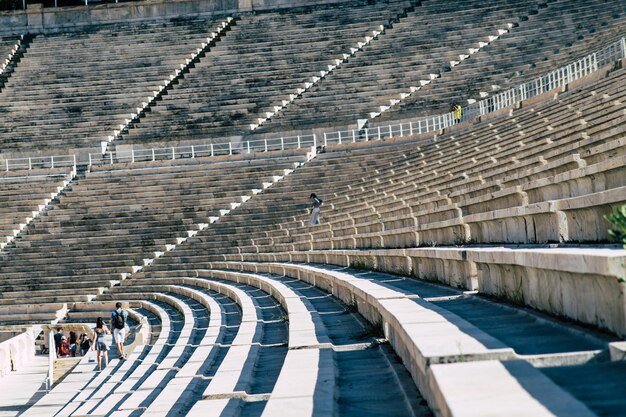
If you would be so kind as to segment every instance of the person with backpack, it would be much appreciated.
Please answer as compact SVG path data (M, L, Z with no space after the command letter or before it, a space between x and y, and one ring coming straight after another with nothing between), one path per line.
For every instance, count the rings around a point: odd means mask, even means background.
M126 326L128 315L126 311L122 309L122 302L117 302L114 310L111 315L111 327L113 330L113 335L118 349L119 359L121 360L125 358L123 347L124 341L125 340Z
M311 193L310 198L310 199L312 203L312 210L311 214L310 223L311 226L316 225L318 225L320 222L319 218L321 209L320 208L322 204L322 200L321 199L317 197L315 193Z

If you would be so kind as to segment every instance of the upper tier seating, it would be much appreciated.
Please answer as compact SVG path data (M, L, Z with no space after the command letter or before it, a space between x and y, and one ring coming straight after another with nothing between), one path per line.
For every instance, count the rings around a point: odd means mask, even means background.
M87 301L122 278L121 274L129 274L138 266L166 251L169 245L175 245L208 224L211 217L219 218L225 210L231 209L264 188L264 183L272 183L274 175L283 176L285 169L293 169L304 157L291 157L215 163L200 159L180 161L175 166L159 165L126 169L118 167L112 171L106 166L97 171L87 173L87 177L71 185L59 203L33 222L32 226L15 240L15 245L0 253L2 317L5 323L29 322L29 318L21 316L19 311L12 311L11 305L20 304L26 300L34 304L49 304L50 309L40 306L40 318L47 313L51 319L61 303Z
M409 0L396 0L371 4L353 3L296 10L245 15L230 24L229 31L178 80L129 129L123 128L121 138L129 144L248 135L259 120L274 115L255 132L277 132L351 124L392 103L416 87L421 87L377 120L389 120L446 110L451 101L480 98L481 94L506 89L567 63L618 38L624 26L624 4L599 0L581 6L573 0L543 1L520 0L454 3L428 0L415 7ZM0 94L0 111L8 117L0 130L0 143L4 152L25 152L55 148L97 147L121 128L169 77L204 43L219 19L207 20L182 20L136 25L112 25L71 33L37 36L28 43L27 51ZM386 30L283 109L282 103L344 55L384 26ZM454 67L449 63L469 54L468 49L489 43ZM509 32L494 40L489 38L512 26Z
M359 52L337 71L325 79L264 126L264 130L287 130L291 127L327 126L355 124L358 119L368 119L370 112L379 111L379 106L389 106L390 100L399 98L400 93L408 93L411 86L419 86L419 80L430 80L430 74L439 71L452 60L491 36L517 16L526 13L534 4L529 0L493 1L476 0L459 2L425 1L376 40Z
M587 2L572 0L558 0L540 3L537 13L519 21L510 19L518 25L452 69L391 110L383 114L379 120L391 120L448 110L450 103L464 99L480 99L482 92L490 94L509 89L570 63L600 49L623 36L626 28L626 2L598 0Z
M406 0L394 0L372 4L354 3L296 11L264 13L243 17L206 57L145 118L124 136L130 142L178 139L201 139L215 137L242 135L250 132L250 125L258 123L257 119L274 110L272 106L279 106L314 76L318 76L358 42L400 14L410 3Z
M183 20L136 24L123 24L103 26L74 33L39 35L32 40L24 57L0 94L0 113L4 116L0 129L0 148L4 151L22 152L56 148L68 149L82 147L97 147L140 107L164 81L200 47L216 24L217 20Z

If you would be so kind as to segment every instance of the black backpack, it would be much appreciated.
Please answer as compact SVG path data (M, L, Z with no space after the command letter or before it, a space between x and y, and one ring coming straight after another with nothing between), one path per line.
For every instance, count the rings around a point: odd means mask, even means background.
M119 329L124 329L125 325L125 321L124 317L123 312L121 313L115 312L115 316L113 326L114 324L114 328Z

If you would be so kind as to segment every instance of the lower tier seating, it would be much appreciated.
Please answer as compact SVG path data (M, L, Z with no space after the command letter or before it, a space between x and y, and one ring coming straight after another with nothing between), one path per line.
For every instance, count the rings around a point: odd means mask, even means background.
M5 324L17 324L43 319L47 313L51 320L62 313L67 303L87 301L178 245L226 213L252 198L304 162L304 155L227 162L214 162L200 159L179 161L173 166L168 163L128 167L117 165L112 169L105 167L89 172L69 185L56 205L36 219L0 254L1 276L0 316ZM16 309L15 305L24 306L33 316L25 316L22 308Z
M386 344L380 344L375 333L347 306L337 300L326 298L321 290L273 275L222 272L214 274L164 275L142 279L130 279L96 301L77 305L73 321L92 319L120 299L137 317L142 316L153 337L134 342L128 358L121 362L114 358L101 373L93 373L94 363L85 358L76 370L24 414L28 416L52 415L170 415L174 413L184 415L230 415L236 410L244 415L311 415L350 414L365 409L368 415L379 415L389 410L399 415L430 416L429 409L419 402L420 397L406 370L396 365L399 360ZM360 397L363 392L372 392L385 385L385 393L368 399Z
M59 412L63 415L167 415L173 412L188 415L234 415L350 415L359 409L363 415L381 415L392 410L399 415L476 415L514 415L516 410L523 410L521 415L562 416L618 415L625 404L617 388L605 380L602 394L591 399L582 394L584 382L565 379L573 373L588 373L596 385L603 374L620 372L622 363L610 361L610 351L617 338L441 284L384 272L386 267L346 268L369 255L338 253L327 253L327 265L320 264L315 254L305 263L220 261L166 268L153 267L127 280L95 302L81 305L76 315L84 314L91 304L99 311L121 299L160 332L152 342L135 346L129 358L120 364L114 360L101 374L77 373L71 390L62 382L25 415ZM475 396L488 390L490 401L478 401ZM370 254L384 260L394 257L393 253ZM405 381L411 376L419 393ZM407 369L392 365L400 359ZM497 390L493 386L494 378L499 381ZM471 410L463 405L473 403Z
M0 236L1 240L0 247L1 249L14 239L17 234L35 217L39 216L44 209L72 178L67 169L54 169L52 170L36 170L28 175L7 172L0 174Z

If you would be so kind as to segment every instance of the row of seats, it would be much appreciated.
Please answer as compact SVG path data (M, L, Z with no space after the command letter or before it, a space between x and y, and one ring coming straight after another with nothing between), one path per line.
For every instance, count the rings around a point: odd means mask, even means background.
M391 350L378 344L372 334L363 331L362 322L339 301L322 297L322 290L274 275L213 271L197 273L179 271L175 274L127 280L97 301L77 304L71 313L73 322L89 322L104 314L114 301L124 300L136 322L144 315L154 337L142 343L131 342L129 358L121 363L115 358L101 373L93 373L94 364L88 357L65 379L26 412L25 416L61 415L65 416L96 415L194 415L315 415L348 414L365 409L367 415L379 415L386 410L402 415L428 415L428 408L419 404L419 393L410 386L410 374L387 364L398 360ZM380 396L361 398L363 390L374 393L384 383L387 398L401 401L389 403L379 401ZM354 391L355 383L360 389L357 396ZM369 378L360 378L364 371Z
M440 78L425 86L417 93L382 115L379 120L384 121L395 120L422 114L432 114L434 110L447 111L449 104L460 99L476 99L510 89L569 64L622 38L624 25L626 21L626 5L622 2L600 0L582 4L575 0L553 0L539 3L528 17L510 21L516 26L507 33L502 34L497 41L492 42L448 72L442 73Z
M56 204L15 239L13 246L0 254L2 274L0 305L4 324L32 320L35 316L23 316L24 311L12 307L16 305L29 305L29 314L35 314L41 319L47 315L51 319L69 303L89 300L158 256L184 242L187 238L246 201L293 170L304 161L304 155L290 156L216 163L205 159L188 159L173 166L163 165L127 168L119 164L115 168L101 167L72 183Z
M4 152L31 152L39 150L83 148L99 146L109 136L147 101L180 66L205 42L219 19L210 20L181 20L135 24L115 24L69 33L38 35L30 41L27 51L0 94L0 110L4 115L4 122L0 128L0 143Z
M250 124L258 124L258 118L265 119L267 111L273 113L275 106L281 107L283 102L314 77L318 77L353 47L377 30L410 6L407 0L394 0L386 2L367 3L361 2L294 11L261 13L243 17L206 57L198 64L179 87L174 89L138 124L123 137L129 143L157 141L199 139L245 135L250 132Z
M367 46L342 66L340 70L309 91L263 128L271 131L289 130L286 126L313 127L328 127L354 124L359 119L370 119L370 112L380 112L380 106L390 106L390 100L398 99L401 93L408 93L410 87L419 87L422 80L431 81L431 75L443 71L442 67L450 65L449 60L459 60L459 55L468 54L468 48L473 48L501 29L506 29L509 21L532 7L527 0L504 1L467 1L459 3L424 1L404 18L390 28L378 39Z

